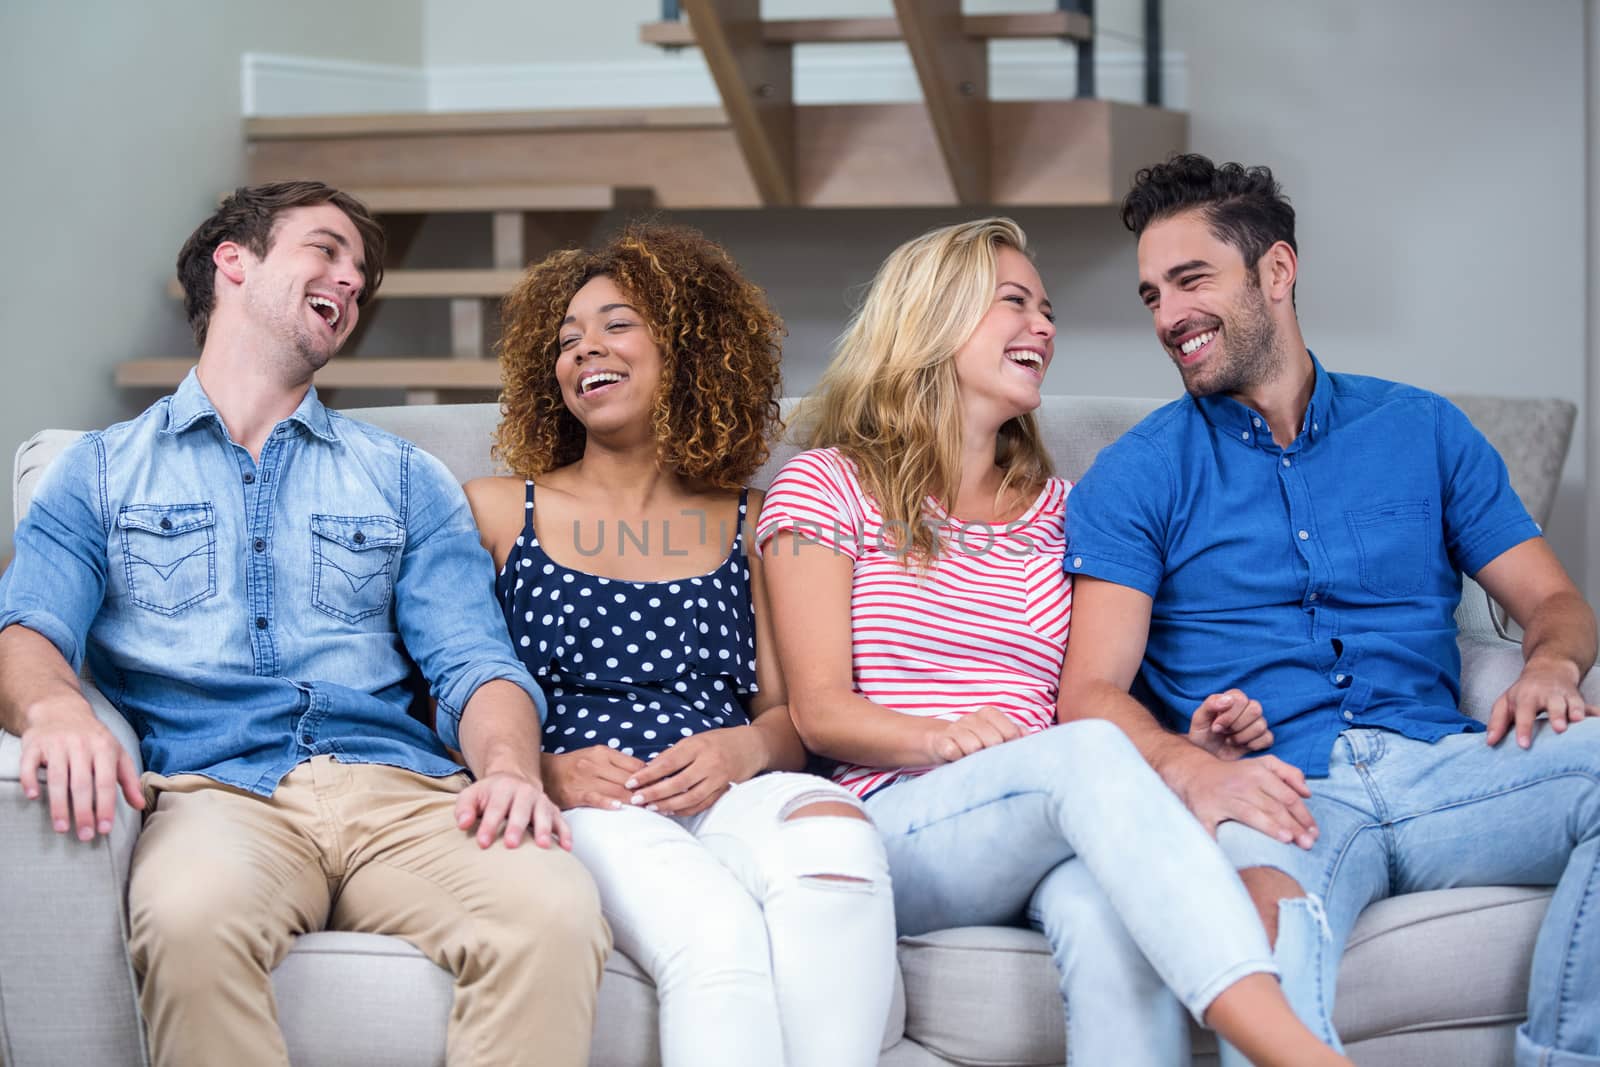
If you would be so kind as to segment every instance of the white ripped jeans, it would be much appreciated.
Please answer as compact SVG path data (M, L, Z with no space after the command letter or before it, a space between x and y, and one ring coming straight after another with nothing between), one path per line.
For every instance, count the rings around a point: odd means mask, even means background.
M814 802L842 802L860 808L856 798L831 782L811 775L779 772L736 785L698 816L673 817L637 809L574 808L565 812L573 833L574 853L592 872L617 946L653 978L658 990L663 1067L748 1067L753 1064L793 1067L868 1067L877 1063L893 993L895 958L894 906L883 844L871 822L842 816L790 816Z

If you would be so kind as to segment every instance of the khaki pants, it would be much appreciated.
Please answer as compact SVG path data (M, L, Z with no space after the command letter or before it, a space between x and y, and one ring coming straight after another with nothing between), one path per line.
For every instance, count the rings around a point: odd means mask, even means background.
M456 825L452 808L467 776L436 779L381 765L339 763L320 756L291 771L268 800L197 775L145 776L148 819L133 855L129 894L133 961L142 978L141 1001L156 1067L223 1063L286 1065L288 1061L269 977L299 934L324 929L388 934L404 938L456 978L456 993L448 1027L449 1063L486 1065L532 1062L580 1067L587 1061L597 990L610 941L592 881L576 859L558 848L540 850L529 840L513 851L499 841L486 851Z

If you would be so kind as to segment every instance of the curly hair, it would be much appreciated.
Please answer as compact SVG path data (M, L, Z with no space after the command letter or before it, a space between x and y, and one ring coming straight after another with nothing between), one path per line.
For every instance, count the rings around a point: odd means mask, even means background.
M1175 154L1165 162L1139 170L1121 206L1123 224L1138 237L1151 224L1186 211L1199 210L1216 238L1237 248L1248 267L1256 265L1271 246L1281 240L1297 251L1294 210L1268 166L1247 167L1235 162L1217 164L1201 154Z
M762 289L744 277L726 251L693 228L659 224L633 224L598 250L561 250L530 268L503 304L504 333L499 346L502 420L496 431L494 453L514 474L528 479L578 460L585 447L585 428L565 406L556 376L560 325L575 294L594 277L609 277L639 310L662 357L661 383L650 416L660 466L686 479L717 489L739 489L767 461L770 443L781 430L779 404L782 321L769 305Z

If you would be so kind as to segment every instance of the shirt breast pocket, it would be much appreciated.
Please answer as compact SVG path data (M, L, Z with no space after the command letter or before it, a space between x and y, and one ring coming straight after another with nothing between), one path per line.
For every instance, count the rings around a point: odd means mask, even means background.
M1347 512L1347 521L1354 540L1359 561L1359 577L1362 588L1379 597L1404 597L1419 592L1427 580L1437 534L1433 527L1432 508L1427 500L1391 503Z
M344 516L313 514L311 518L313 568L312 597L315 608L347 623L354 623L386 611L390 603L394 579L393 572L405 540L404 529L398 521L386 516Z
M138 606L166 616L175 616L217 593L215 518L210 502L172 505L140 504L121 506L117 517L125 575L130 598Z

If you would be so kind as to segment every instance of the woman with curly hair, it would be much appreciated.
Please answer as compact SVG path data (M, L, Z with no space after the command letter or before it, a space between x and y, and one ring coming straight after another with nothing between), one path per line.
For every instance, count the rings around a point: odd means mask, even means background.
M781 322L724 251L693 230L636 225L598 251L562 251L533 266L507 300L501 352L504 418L497 432L497 453L516 477L476 480L466 487L484 542L499 567L497 589L515 645L551 700L543 725L543 779L571 825L575 853L593 872L617 945L655 979L659 998L661 1061L668 1067L775 1064L798 1067L876 1063L892 995L894 968L893 906L881 841L852 793L799 771L805 762L771 644L762 566L747 546L745 523L761 503L743 484L765 461L777 421Z
M1069 483L1055 476L1034 416L1053 354L1055 318L1021 231L1010 219L992 218L932 231L901 246L883 263L806 412L812 448L788 462L769 489L757 532L774 599L775 635L799 734L814 751L840 761L835 778L861 799L885 838L901 934L915 935L946 927L1030 923L1047 935L1063 981L1070 1063L1158 1067L1188 1062L1188 1028L1178 1001L1262 1065L1348 1064L1296 1020L1276 982L1265 933L1243 886L1213 841L1114 724L1092 718L1057 726L1059 688L1071 613L1071 588L1062 566ZM1229 758L1271 743L1257 705L1211 700L1190 739Z

